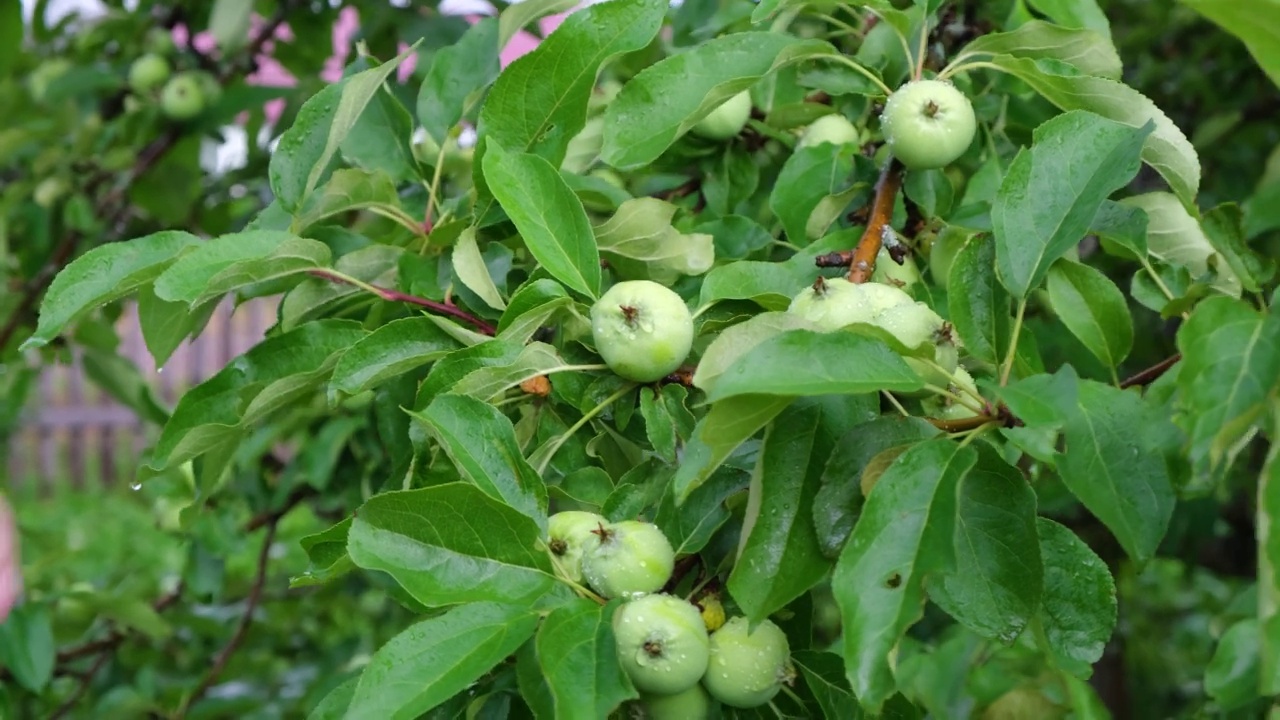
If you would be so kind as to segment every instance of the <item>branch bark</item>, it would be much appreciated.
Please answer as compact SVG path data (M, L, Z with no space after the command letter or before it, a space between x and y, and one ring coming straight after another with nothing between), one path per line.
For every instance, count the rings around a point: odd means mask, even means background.
M438 314L450 316L469 324L485 335L496 336L496 328L483 320L450 303L440 302L407 294L393 289L368 284L361 286L384 300L395 302L404 302L416 305ZM350 284L350 280L323 269L309 271L312 276L338 283Z
M1120 383L1120 388L1125 389L1137 386L1144 386L1154 382L1181 360L1181 353L1177 353L1154 365L1131 376Z
M902 182L902 166L897 160L891 158L885 165L877 182L870 217L862 237L853 252L848 279L855 283L865 283L871 278L882 242L883 234L890 225L896 197Z

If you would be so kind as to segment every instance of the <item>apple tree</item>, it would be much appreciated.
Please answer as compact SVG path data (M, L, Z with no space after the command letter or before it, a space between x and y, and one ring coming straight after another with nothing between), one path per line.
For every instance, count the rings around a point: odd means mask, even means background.
M108 701L112 672L158 716L219 716L219 703L241 697L237 717L864 718L1260 717L1280 691L1280 542L1268 532L1280 508L1280 466L1273 451L1280 385L1280 316L1274 312L1280 193L1276 90L1280 13L1272 2L793 2L610 0L575 10L532 51L504 67L499 54L516 32L566 3L526 0L473 23L445 43L432 31L384 51L363 44L338 81L315 89L288 119L256 179L265 204L212 226L167 221L54 263L35 322L16 314L22 357L50 358L133 301L156 362L201 329L212 305L274 297L277 321L265 339L154 417L156 433L135 479L150 500L179 510L163 533L183 539L177 583L143 612L194 637L217 637L199 622L233 624L208 673L164 665L164 641L126 617L90 623L72 643L112 642L112 653L52 651L28 619L3 635L13 703L28 709ZM128 72L128 83L182 121L211 75L175 74L148 55ZM248 594L232 603L218 589L231 549L247 550ZM1189 46L1221 62L1194 68L1170 49ZM1199 74L1180 97L1157 78ZM22 683L40 661L63 682ZM396 75L410 56L421 61L405 84ZM266 609L264 586L281 593L281 609ZM1186 42L1160 44L1152 25ZM1256 90L1224 97L1229 82Z

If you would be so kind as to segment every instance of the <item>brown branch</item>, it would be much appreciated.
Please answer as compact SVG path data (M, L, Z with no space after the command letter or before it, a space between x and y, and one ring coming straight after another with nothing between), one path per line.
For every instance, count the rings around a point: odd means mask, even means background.
M438 314L448 315L471 325L484 335L496 336L496 328L485 321L471 314L451 303L435 301L411 295L395 290L365 283L362 287L386 301L410 303L427 309ZM349 284L349 280L326 269L317 269L309 272L312 276L338 283Z
M953 433L972 430L997 420L999 419L989 415L983 414L976 416L951 420L947 420L935 418L925 418L925 420L937 428L946 432Z
M50 720L58 720L69 713L85 695L93 679L112 657L112 653L103 651L82 677L78 686L71 696L50 715Z
M877 256L881 246L883 233L890 225L896 196L902 182L902 165L895 159L891 159L885 165L876 184L871 213L868 223L862 237L854 250L848 277L851 282L864 283L869 280L874 270Z
M1145 386L1155 381L1182 359L1181 353L1177 353L1154 365L1131 376L1120 383L1120 388L1124 389L1137 386Z
M200 682L175 715L175 720L181 720L193 704L203 697L225 668L230 659L243 641L252 622L252 617L262 598L270 556L270 550L274 542L279 518L277 517L266 525L266 530L257 562L257 571L254 583L247 598L244 612L231 638L214 659L213 663Z

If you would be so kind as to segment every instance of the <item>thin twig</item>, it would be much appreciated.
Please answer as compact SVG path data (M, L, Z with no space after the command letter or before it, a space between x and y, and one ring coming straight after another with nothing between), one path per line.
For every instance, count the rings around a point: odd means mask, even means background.
M199 684L175 715L176 720L183 718L191 706L204 696L217 679L246 636L254 614L261 600L266 581L271 548L274 543L279 517L266 524L266 531L257 562L257 573L253 585L247 598L244 612L231 638L218 654Z
M1131 376L1120 383L1119 388L1124 389L1137 386L1145 386L1155 381L1182 359L1181 353L1177 353L1154 365Z
M310 270L312 276L334 282L353 285L369 292L386 301L410 303L427 309L433 312L453 317L473 326L481 333L491 336L496 335L496 328L483 320L450 303L444 303L403 293L399 291L370 284L334 271L325 269Z
M85 673L75 691L50 717L50 720L59 720L72 710L84 696L97 673L103 668L112 657L112 653L103 651Z
M883 233L890 225L896 196L902 182L902 165L895 159L891 159L885 165L877 182L870 216L865 230L853 253L848 278L852 283L865 283L871 278L882 242Z

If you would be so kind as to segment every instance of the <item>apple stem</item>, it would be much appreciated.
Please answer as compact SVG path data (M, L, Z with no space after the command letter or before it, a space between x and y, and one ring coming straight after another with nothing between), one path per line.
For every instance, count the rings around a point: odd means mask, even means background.
M933 118L936 117L940 109L936 102L928 100L924 108L924 115L929 118Z
M619 308L623 315L624 320L628 326L634 327L639 315L639 311L636 307L624 305Z
M876 185L872 208L865 231L853 252L848 279L854 283L865 283L870 279L875 267L876 259L883 242L884 229L890 226L896 195L902 184L902 165L896 158L891 158L884 166Z

